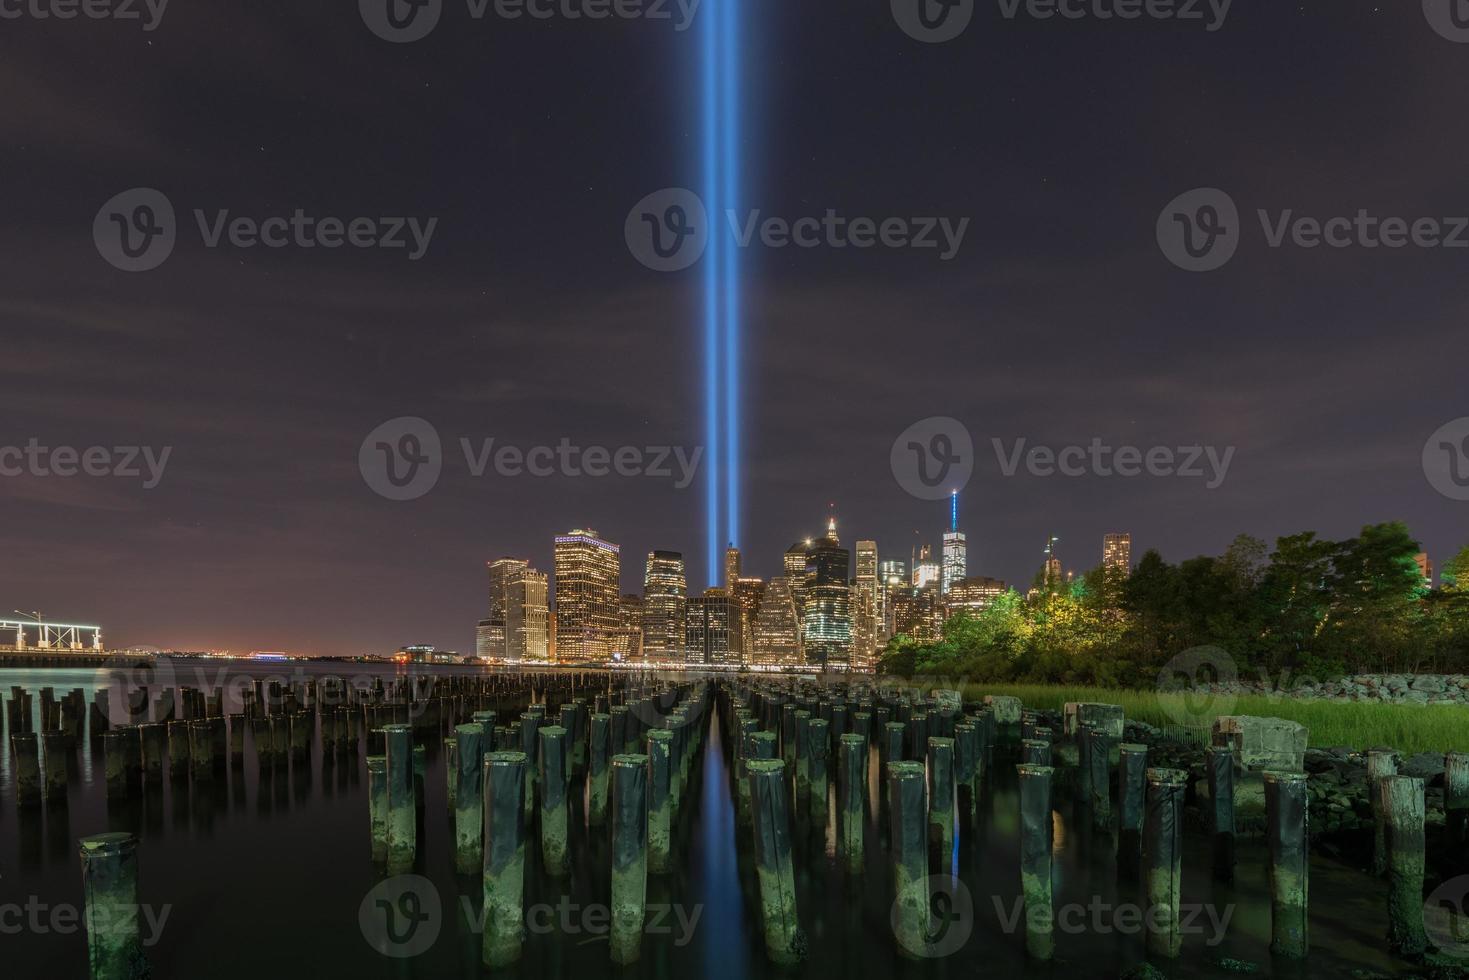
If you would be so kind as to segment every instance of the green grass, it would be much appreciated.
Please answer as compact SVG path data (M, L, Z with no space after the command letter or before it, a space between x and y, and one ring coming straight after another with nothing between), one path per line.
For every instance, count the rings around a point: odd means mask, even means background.
M966 699L977 699L985 694L1018 696L1030 708L1059 710L1066 701L1089 701L1122 704L1127 718L1174 730L1195 730L1201 739L1219 714L1251 715L1289 719L1308 727L1311 747L1346 746L1357 750L1385 745L1404 753L1469 751L1469 705L1397 705L1361 702L1308 701L1252 695L1231 699L1160 693L1156 691L1035 685L967 685L963 688Z

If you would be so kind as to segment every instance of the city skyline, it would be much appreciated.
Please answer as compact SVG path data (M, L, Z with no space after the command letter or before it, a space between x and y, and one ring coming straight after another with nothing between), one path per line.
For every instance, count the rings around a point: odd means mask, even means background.
M499 23L386 46L367 32L355 10L295 9L285 31L273 11L172 9L165 29L147 36L103 24L14 21L0 41L15 92L3 112L26 137L7 158L5 448L148 449L137 477L3 475L0 590L14 606L102 624L111 642L169 647L256 647L340 654L392 648L408 640L467 648L485 560L504 553L551 567L545 530L587 521L625 546L627 592L650 549L683 552L693 591L712 585L704 462L716 449L705 436L703 266L662 274L639 263L624 237L635 203L664 187L697 187L701 152L694 32ZM1412 219L1461 211L1457 168L1463 49L1432 31L1417 5L1260 5L1213 33L1154 23L1007 21L994 17L949 44L921 45L898 29L887 10L856 14L834 33L829 12L796 5L770 10L747 39L747 138L752 143L737 218L970 218L964 247L946 261L936 250L764 247L758 237L737 255L743 284L738 544L759 576L836 499L852 537L905 560L916 527L939 555L943 517L892 479L892 443L909 425L944 415L973 434L974 475L962 490L970 572L1021 584L1051 534L1075 565L1093 565L1098 533L1123 528L1172 561L1221 551L1235 534L1352 536L1366 523L1402 519L1441 563L1463 544L1466 504L1443 494L1423 474L1425 444L1446 423L1465 416L1458 362L1462 317L1449 284L1461 273L1461 249L1271 248L1255 219L1257 211L1318 219L1367 210ZM199 234L194 212L256 220L306 214L439 219L430 249L410 262L404 250L213 247ZM1022 439L1026 448L1210 446L1236 450L1226 479L1212 490L1203 480L1005 472ZM474 473L486 440L527 453L538 447L708 447L693 478ZM1204 275L1179 268L1159 251L1157 222L1179 194L1217 186L1237 203L1249 235L1227 266ZM129 188L155 188L174 204L180 231L173 253L159 269L129 274L98 255L92 225L106 203ZM433 491L413 500L388 500L363 483L358 450L376 428L402 416L430 421L442 442L443 467ZM534 99L511 99L486 123L483 93L522 91L528 69L541 80ZM241 88L265 62L290 66Z

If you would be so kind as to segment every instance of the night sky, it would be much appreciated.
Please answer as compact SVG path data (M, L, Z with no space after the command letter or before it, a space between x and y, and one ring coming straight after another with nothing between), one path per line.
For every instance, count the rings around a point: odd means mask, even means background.
M637 263L622 238L630 207L659 188L698 185L698 34L667 22L471 19L462 0L448 0L437 30L418 43L388 44L366 29L354 2L171 2L155 31L129 20L0 21L1 445L173 447L163 479L22 474L0 478L0 603L107 627L109 645L380 654L414 641L469 651L485 602L485 560L510 553L550 570L552 535L586 525L623 546L623 588L640 592L643 557L653 547L685 552L693 589L704 586L703 481L680 491L670 479L471 476L457 442L696 447L703 441L699 269L659 274ZM745 249L746 573L770 576L790 542L819 530L833 502L844 544L874 536L885 556L907 558L917 530L936 545L948 505L910 497L893 478L888 453L899 432L926 416L955 416L973 433L978 463L961 502L972 572L1027 584L1052 533L1068 568L1097 565L1104 531L1124 530L1173 561L1222 550L1237 533L1352 535L1365 523L1404 519L1439 564L1469 540L1469 505L1436 492L1420 464L1426 438L1464 415L1469 249L1269 248L1254 211L1444 218L1468 214L1469 47L1435 34L1417 3L1236 1L1225 24L1008 19L988 0L956 40L923 45L900 31L886 3L745 1L745 206L773 216L968 217L962 249L948 262L931 250ZM438 218L428 252L414 262L401 250L206 247L191 212ZM1236 447L1222 487L1196 479L1002 476L990 439L1062 447L1098 437L1110 445ZM1244 219L1237 256L1217 272L1187 273L1161 253L1154 227L1169 200L1198 186L1226 189ZM400 503L373 493L358 466L358 448L373 428L400 415L429 419L445 442L443 473L431 493ZM103 261L92 222L109 197L138 186L162 190L179 214L175 251L153 272L126 273Z

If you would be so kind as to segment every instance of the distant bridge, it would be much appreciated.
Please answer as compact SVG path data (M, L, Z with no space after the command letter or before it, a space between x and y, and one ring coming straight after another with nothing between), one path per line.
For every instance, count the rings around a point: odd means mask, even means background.
M80 652L99 653L104 652L101 626L8 618L0 618L0 650L11 652Z

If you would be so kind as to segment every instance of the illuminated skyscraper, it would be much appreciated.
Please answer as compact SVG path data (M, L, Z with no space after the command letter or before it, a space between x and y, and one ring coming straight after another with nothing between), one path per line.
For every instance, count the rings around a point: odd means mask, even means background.
M813 544L810 538L794 544L784 553L783 566L792 588L793 598L798 614L803 613L808 570L807 571L808 553Z
M753 654L753 643L754 625L767 585L762 579L751 577L740 577L735 579L731 593L741 615L740 633L743 644L741 651L742 662L749 660Z
M689 598L686 639L686 661L691 664L714 666L740 666L743 646L742 619L737 602L722 588L706 589L703 595Z
M548 660L549 622L548 598L549 586L547 575L526 566L509 581L506 626L506 660L513 662L544 662Z
M967 550L966 537L958 528L958 494L956 490L950 495L951 511L950 529L942 535L942 592L947 593L953 584L967 577Z
M866 672L874 668L883 620L882 607L882 594L878 577L878 558L876 541L860 539L856 544L855 566L856 576L853 584L852 599L853 631L853 669Z
M892 596L895 589L908 587L907 568L906 564L900 560L881 560L879 564L879 587L881 599L882 627L880 641L884 643L895 634L893 615Z
M814 667L832 670L850 669L852 657L852 639L851 596L848 575L851 553L841 547L837 536L835 518L829 520L827 534L813 544L807 555L807 582L802 621L803 625L802 636L807 663Z
M509 610L511 601L511 583L519 579L529 567L528 561L509 557L503 557L487 563L489 581L488 592L488 615L485 622L486 630L477 630L477 655L490 659L502 661L509 658L508 629ZM481 638L485 641L483 651L479 650Z
M612 659L621 662L642 662L645 658L643 647L643 632L644 602L642 597L635 594L623 594L620 600L619 606L620 620L618 629L614 631L611 641Z
M895 635L905 635L919 642L931 642L940 638L943 616L937 588L902 587L894 590L892 597Z
M1431 589L1433 584L1434 571L1434 567L1429 555L1425 552L1421 552L1415 555L1415 561L1424 580L1425 587Z
M1053 535L1048 540L1044 553L1045 558L1042 571L1042 579L1045 586L1050 587L1060 586L1063 578L1061 562L1055 551L1055 546L1059 539Z
M913 567L912 586L919 588L923 588L933 585L938 585L941 581L941 571L940 564L931 558L931 549L929 545L924 545L919 548Z
M1124 576L1129 575L1131 570L1131 538L1130 533L1108 533L1104 535L1102 563L1105 570L1119 573Z
M732 592L735 583L741 576L741 559L739 549L730 543L725 552L723 588Z
M643 652L650 662L683 662L685 658L687 597L686 572L682 553L668 551L653 551L648 554L644 582Z
M575 529L555 539L556 654L559 663L608 661L614 653L613 636L622 626L619 546L600 539L593 529Z
M792 581L788 575L772 578L763 596L755 619L751 663L756 666L798 667L806 664L801 639L800 619L795 602Z
M1006 584L1000 580L982 576L976 576L963 579L953 584L945 598L946 612L951 615L959 610L979 611L988 607L995 599L1006 591Z

